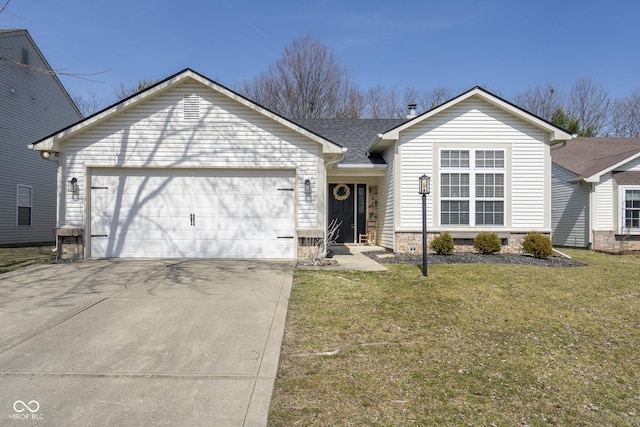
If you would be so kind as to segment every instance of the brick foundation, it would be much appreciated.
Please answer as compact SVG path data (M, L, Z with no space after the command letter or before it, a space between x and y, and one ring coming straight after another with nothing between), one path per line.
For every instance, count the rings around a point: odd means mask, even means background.
M615 253L621 253L631 251L640 251L640 235L618 234L611 230L612 231L598 231L594 232L593 249L599 251Z
M411 252L422 253L422 233L397 232L395 235L395 252ZM521 242L528 233L496 233L502 240L503 244L501 253L521 253L522 249ZM451 232L455 245L454 252L474 252L473 243L473 239L477 233L473 232L457 233ZM429 246L434 238L440 234L439 232L427 232L427 246ZM428 253L432 253L431 249L428 249ZM548 233L542 233L548 236Z
M65 261L79 260L84 258L84 231L82 228L74 227L62 227L56 229L55 232L57 242L58 254L58 260Z
M297 256L299 258L306 258L318 251L318 245L322 240L324 238L324 234L323 230L313 229L300 229L296 231L298 235Z

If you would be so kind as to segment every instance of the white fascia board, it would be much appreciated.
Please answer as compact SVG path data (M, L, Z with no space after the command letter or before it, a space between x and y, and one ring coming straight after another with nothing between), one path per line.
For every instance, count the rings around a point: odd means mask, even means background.
M59 151L60 143L79 132L102 122L108 119L113 115L125 110L147 98L165 90L185 78L186 73L182 73L148 90L143 91L137 95L122 101L61 131L43 140L31 145L32 149L39 151Z
M384 164L341 164L336 167L342 169L387 169L388 165Z
M387 165L358 164L348 164L346 165L340 164L335 167L331 169L331 175L340 176L385 176L387 172Z
M572 139L573 135L495 96L478 87L476 87L433 109L421 114L386 133L378 135L367 148L367 152L373 150L379 145L381 141L390 140L398 140L401 132L412 126L430 118L451 107L472 97L478 97L485 101L526 121L541 129L549 134L549 144L553 144Z
M602 170L597 173L583 179L587 182L599 182L602 175L613 171L619 167L632 161L640 157L640 151Z
M388 134L377 134L373 139L371 143L367 146L365 150L367 155L375 150L380 151L396 142L397 138L390 138L384 135Z
M189 69L171 78L130 98L124 100L62 131L32 145L34 150L43 151L59 151L59 143L78 132L108 119L113 115L125 110L142 101L174 86L188 78L192 79L272 119L297 132L322 145L324 154L342 154L343 147L308 131L288 120L258 105L251 101Z

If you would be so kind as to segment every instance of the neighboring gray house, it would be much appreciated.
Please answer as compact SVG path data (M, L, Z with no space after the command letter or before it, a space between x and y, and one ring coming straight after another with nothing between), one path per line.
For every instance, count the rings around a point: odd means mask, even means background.
M602 251L617 252L628 250L640 250L640 138L576 138L552 150L553 166L552 189L553 200L552 205L553 244L560 246L588 248Z
M177 258L296 258L306 254L316 238L322 238L332 218L340 219L344 227L339 239L345 243L358 242L363 231L376 230L375 243L398 252L421 250L421 198L418 192L418 177L427 173L434 183L428 201L429 239L446 230L461 242L468 242L480 231L499 233L506 251L519 251L521 238L532 230L551 234L551 147L572 138L568 133L478 87L472 89L423 114L396 121L355 121L335 119L315 122L285 118L187 68L141 92L31 145L34 150L59 158L59 203L57 233L61 258L144 257Z
M12 245L54 242L53 230L56 224L57 172L56 162L43 161L39 153L27 149L28 144L83 118L81 114L56 75L40 71L52 69L26 30L12 30L2 29L0 33L0 139L3 152L0 163L0 245Z

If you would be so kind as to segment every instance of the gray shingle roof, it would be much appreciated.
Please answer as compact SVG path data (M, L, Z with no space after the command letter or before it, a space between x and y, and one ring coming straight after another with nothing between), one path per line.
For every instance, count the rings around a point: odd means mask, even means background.
M626 171L622 172L616 173L613 176L616 181L619 185L636 185L640 184L640 171Z
M380 155L371 155L369 158L366 153L366 148L377 134L382 133L394 128L408 120L404 119L350 119L335 118L331 119L289 119L304 128L344 147L349 148L342 163L345 164L385 164Z
M640 138L597 137L593 138L582 137L567 141L563 147L557 148L552 148L552 158L554 163L574 173L582 178L586 178L610 167L636 154L640 153Z

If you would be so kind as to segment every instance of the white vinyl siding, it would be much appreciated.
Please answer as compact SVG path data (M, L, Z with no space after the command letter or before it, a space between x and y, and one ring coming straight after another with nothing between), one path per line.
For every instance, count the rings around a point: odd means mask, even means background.
M614 230L616 221L615 216L619 210L615 205L614 198L614 181L610 172L601 177L600 182L595 185L595 197L594 202L596 214L596 219L594 229L600 231L607 231Z
M43 69L49 69L48 64L30 38L24 30L1 32L0 37L0 52L7 59L0 71L0 124L3 155L0 170L0 201L0 244L25 244L55 241L53 231L56 225L56 162L43 160L38 153L27 149L28 145L81 119L80 114L56 77L40 72L11 65L12 61L22 62L22 49L27 50L30 64ZM19 183L29 186L33 189L30 227L17 226L16 211L17 207L16 187Z
M547 198L550 181L550 159L543 132L534 126L487 102L476 98L470 98L455 105L428 119L402 132L400 141L401 169L397 174L401 180L401 212L400 225L403 230L419 230L421 226L421 200L417 193L418 178L424 173L434 177L432 193L428 198L428 224L431 229L441 230L454 228L434 224L434 213L438 223L440 218L439 187L439 169L434 170L433 155L440 155L437 150L455 150L460 149L496 151L504 152L504 227L522 230L550 230L550 202ZM488 225L482 227L488 229L495 227Z
M550 179L547 183L547 178L551 173L547 174L545 168L547 167L545 149L548 149L543 142L542 134L539 140L522 138L518 143L513 143L512 154L512 179L511 183L512 195L512 226L516 228L536 230L550 229L550 225L545 222L549 217L550 207L545 196L545 189L549 190Z
M394 248L395 237L394 230L394 193L393 189L394 183L393 179L394 173L394 151L393 147L383 153L383 157L388 166L385 176L380 179L377 185L378 189L377 228L378 244L387 248Z
M86 201L86 185L85 168L98 167L170 168L287 169L296 171L296 195L304 195L304 180L310 178L313 186L311 198L298 197L296 206L297 228L318 228L316 176L320 161L317 151L317 143L227 97L205 87L199 83L189 81L178 85L112 117L106 122L90 127L67 142L66 182L72 177L77 177L80 190L79 197L73 198L67 193L65 224L82 226L84 222L84 208ZM185 94L189 96L198 95L200 121L183 120L183 104Z
M552 226L553 232L552 236L553 244L560 246L585 248L589 242L589 196L590 190L588 186L569 182L578 176L553 163L552 184Z

